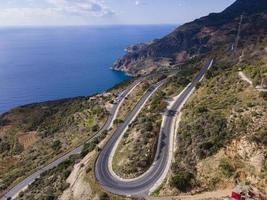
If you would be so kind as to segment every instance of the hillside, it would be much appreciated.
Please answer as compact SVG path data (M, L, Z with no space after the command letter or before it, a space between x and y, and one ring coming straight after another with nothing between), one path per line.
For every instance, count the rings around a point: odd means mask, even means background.
M255 84L251 85L242 79L239 75L241 68L252 81L256 77L262 83L266 84L267 60L266 42L257 45L243 48L243 60L238 63L229 62L230 54L217 56L217 61L195 93L191 97L182 112L182 118L178 131L177 129L176 151L173 164L167 181L158 192L159 195L180 195L181 193L194 194L210 191L232 190L238 185L246 185L266 193L267 191L266 172L267 145L266 141L267 133L267 128L266 124L267 118L267 103L266 92L260 92L256 87L258 81L253 81Z
M51 162L56 158L82 144L93 136L105 123L109 114L108 110L112 102L116 97L117 92L122 90L129 82L115 87L108 92L90 97L80 97L55 101L31 104L15 108L6 113L0 115L0 197L4 191L32 173L41 166ZM64 162L59 168L60 170L64 169L66 174L61 176L68 176L69 169L65 168ZM74 164L73 160L66 161L66 166ZM61 184L60 181L54 184Z
M120 59L114 64L114 69L123 71L133 75L142 74L168 67L170 68L175 67L186 60L190 59L195 56L209 53L219 48L226 48L230 49L236 38L238 24L240 20L240 16L243 15L243 25L241 31L241 38L247 38L251 39L260 38L267 33L267 26L266 21L267 15L267 0L261 0L251 1L249 0L238 0L222 12L220 13L214 13L178 27L177 29L168 35L145 46L136 51L130 52Z

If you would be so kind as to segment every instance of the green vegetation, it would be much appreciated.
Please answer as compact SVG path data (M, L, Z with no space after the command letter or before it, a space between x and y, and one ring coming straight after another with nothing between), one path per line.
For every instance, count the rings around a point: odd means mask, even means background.
M259 95L256 90L248 90L246 83L239 79L237 75L237 68L240 66L234 66L230 63L220 62L217 61L213 67L208 72L203 83L199 87L183 110L183 116L177 134L177 149L175 157L175 162L172 166L173 175L170 182L171 187L175 187L181 192L185 192L196 187L202 187L196 178L198 176L196 167L199 162L214 155L232 140L246 134L252 134L249 124L254 121L248 118L244 113L251 109L262 109L263 100L259 99ZM225 177L229 178L233 176L236 170L232 164L226 160L222 160L219 165L219 169ZM261 130L254 137L255 141L264 142L264 137L266 129ZM256 118L258 113L254 113Z
M96 143L94 142L90 143L87 143L85 144L81 153L81 156L84 157L90 152L94 150L96 147Z
M39 179L38 179L32 184L29 187L25 192L21 192L17 198L15 199L18 200L30 200L28 199L35 200L56 200L62 194L64 190L68 188L69 186L66 182L66 180L70 174L75 163L75 161L80 157L76 156L77 157L74 156L60 164L56 167L48 171L43 173Z
M55 140L52 144L51 146L54 151L59 151L61 149L62 145L62 144L59 140Z
M233 167L229 161L225 160L221 160L219 166L219 167L225 176L229 178L229 177L233 176L235 172L235 168Z
M182 171L177 173L176 174L176 175L172 177L171 182L171 186L178 188L180 191L185 192L189 189L190 189L191 185L191 182L193 178L193 176L190 172Z
M189 146L193 146L196 150L196 156L201 159L205 158L217 152L223 145L228 138L230 138L231 133L227 127L227 123L226 119L219 114L215 113L211 113L207 112L208 113L203 113L194 120L189 124L185 125L181 123L181 128L179 131L179 141L183 141L183 147ZM182 154L184 152L179 152ZM187 134L190 133L190 135Z
M261 97L265 100L267 100L267 92L260 92L260 97Z
M115 119L114 122L115 125L118 125L123 123L125 121L121 119Z
M102 193L100 196L100 200L110 200L110 199L107 193Z
M95 121L93 117L91 115L87 121L87 127L90 128L94 127L95 123Z
M252 140L260 144L266 145L264 146L267 147L267 127L263 127L259 129L255 135L251 136Z
M241 67L249 77L253 80L253 84L254 86L261 85L263 83L265 86L267 83L267 64L265 62L257 60L253 60L245 64L241 65Z
M0 189L0 193L12 184L18 181L23 177L31 173L40 166L51 161L60 155L72 149L86 141L94 135L106 121L108 114L104 106L109 97L100 97L96 100L90 100L90 97L78 97L80 98L69 99L29 105L16 108L5 114L0 116Z

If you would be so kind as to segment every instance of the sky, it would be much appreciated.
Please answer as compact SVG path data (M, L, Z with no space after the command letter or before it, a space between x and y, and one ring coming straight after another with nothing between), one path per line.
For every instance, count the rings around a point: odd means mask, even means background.
M0 26L53 26L76 25L103 25L126 24L180 24L191 21L202 16L204 16L212 12L219 12L223 10L228 6L234 2L234 0L0 0Z

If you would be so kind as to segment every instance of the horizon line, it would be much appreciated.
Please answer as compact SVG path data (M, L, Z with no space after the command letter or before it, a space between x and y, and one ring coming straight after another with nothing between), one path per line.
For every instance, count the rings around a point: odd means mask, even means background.
M179 26L183 23L162 23L156 24L157 23L153 23L149 24L82 24L64 25L59 24L57 25L0 25L0 28L31 28L37 27L35 28L50 27L96 27L113 26Z

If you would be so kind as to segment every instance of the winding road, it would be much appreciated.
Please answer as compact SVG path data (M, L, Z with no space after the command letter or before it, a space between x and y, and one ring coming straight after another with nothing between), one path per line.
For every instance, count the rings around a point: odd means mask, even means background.
M124 180L114 175L109 166L117 146L128 127L137 116L150 97L155 93L158 88L166 82L166 79L160 81L152 85L141 98L134 108L127 116L123 124L117 129L100 154L96 162L95 169L96 178L103 187L103 188L112 193L126 196L135 196L140 197L149 192L160 180L164 178L165 173L169 168L169 161L171 156L170 154L172 146L172 130L176 114L183 105L192 92L194 91L196 84L202 80L208 68L212 66L213 59L209 64L203 67L193 82L184 89L184 90L173 104L170 110L166 113L166 117L162 126L159 139L158 147L154 162L150 169L143 175L133 180ZM0 200L6 200L11 198L9 197L14 197L24 190L39 177L42 173L55 167L73 155L80 154L84 145L82 145L64 155L47 165L42 167L34 173L26 178L8 191ZM111 110L107 121L100 131L92 138L87 142L90 142L101 135L112 127L113 123L117 116L120 107L125 99L145 78L140 78L135 81L122 92L118 96L114 105Z
M22 181L12 188L6 193L4 195L0 200L6 200L16 196L17 195L22 191L25 189L38 178L39 178L42 173L51 169L55 167L61 163L69 158L70 156L80 154L82 150L84 145L82 145L64 155L47 165L42 167L34 173L26 178ZM122 92L119 94L116 100L117 103L113 106L110 112L110 114L105 124L97 134L92 138L87 142L90 142L104 133L105 131L110 129L113 125L113 123L117 116L120 107L127 96L142 82L144 78L140 78L135 81Z
M157 152L156 153L154 162L150 168L146 173L135 179L129 180L125 180L115 176L110 165L110 160L113 156L119 142L128 127L138 114L148 99L164 81L160 82L153 86L147 91L127 117L122 125L117 129L100 154L95 165L95 174L97 179L104 189L112 193L125 196L143 197L150 193L152 188L158 185L165 177L166 173L169 169L172 153L174 131L173 129L175 121L176 113L180 111L186 101L194 90L197 84L203 79L206 72L213 64L213 59L207 65L202 68L191 84L188 85L181 93L172 105L170 109L166 112L164 121L163 121L160 133Z

